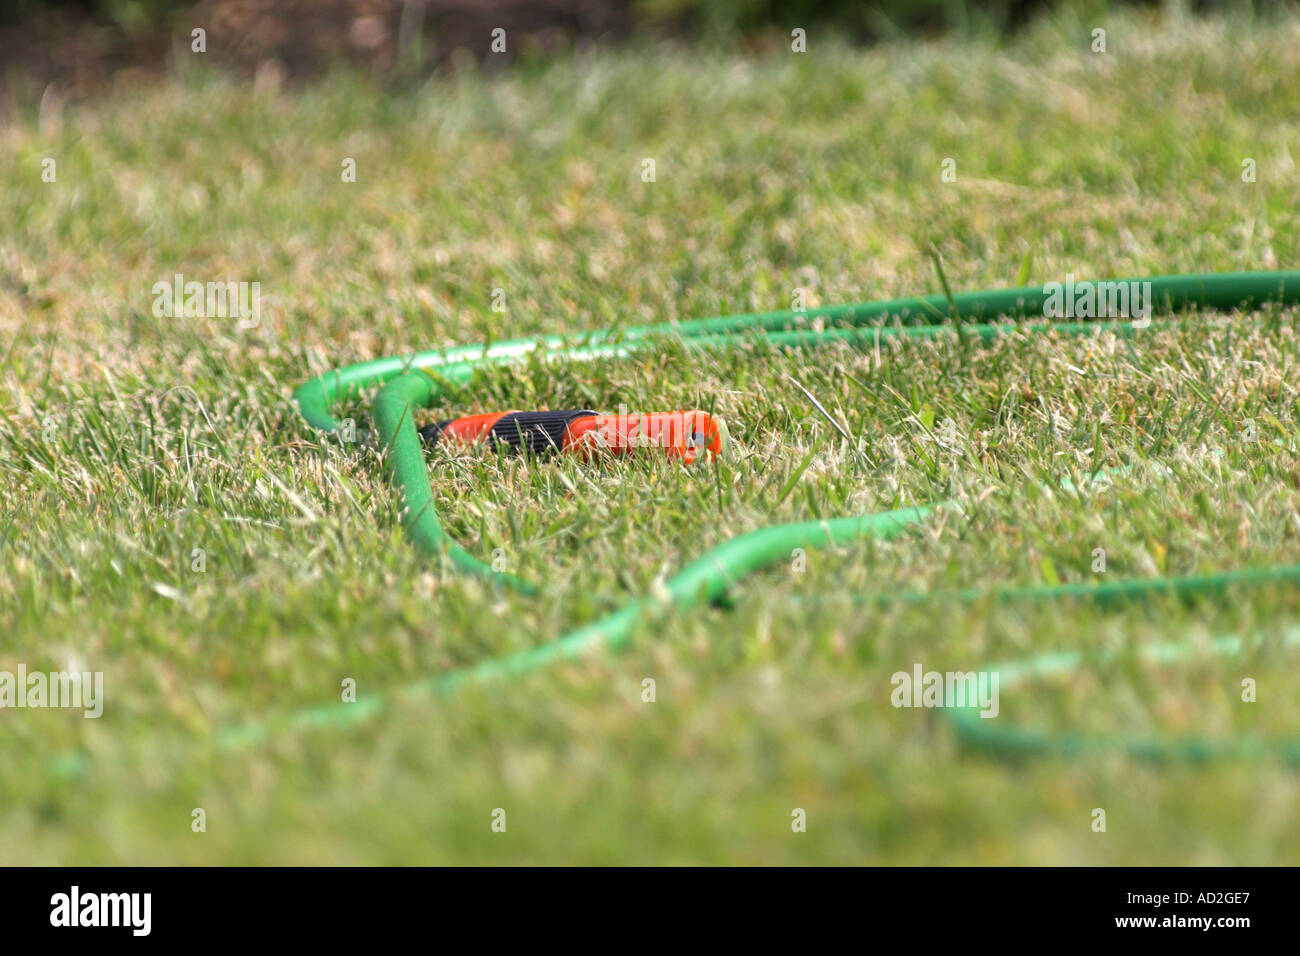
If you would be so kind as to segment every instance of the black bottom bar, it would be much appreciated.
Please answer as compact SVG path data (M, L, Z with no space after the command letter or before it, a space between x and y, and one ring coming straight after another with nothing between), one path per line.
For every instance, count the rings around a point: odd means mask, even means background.
M624 871L616 875L586 870L551 871L543 876L522 869L449 873L413 870L288 869L108 869L0 870L0 917L7 948L37 936L45 942L132 942L144 938L170 942L200 940L206 944L289 941L297 951L314 944L336 951L345 942L401 941L420 928L473 933L498 943L513 931L539 941L560 936L612 940L610 933L649 934L660 941L718 939L733 948L743 939L766 937L775 923L816 939L905 937L942 946L956 939L980 945L1097 938L1185 944L1195 938L1229 946L1252 940L1252 934L1289 935L1294 919L1294 871L1255 869L895 869L870 873L834 870L813 874L782 871Z

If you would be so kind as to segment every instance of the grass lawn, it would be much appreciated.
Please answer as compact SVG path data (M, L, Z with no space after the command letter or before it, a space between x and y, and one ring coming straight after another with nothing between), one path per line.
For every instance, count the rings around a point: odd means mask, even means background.
M1293 563L1300 548L1300 404L1296 310L1196 316L1132 338L1011 336L986 349L949 341L790 354L766 346L706 357L673 346L616 365L531 365L487 374L439 416L512 408L716 408L739 450L730 462L686 470L652 458L590 466L433 451L429 467L452 536L543 586L544 597L522 598L432 566L406 544L377 452L320 437L303 423L289 395L306 378L354 361L469 341L787 307L796 288L814 305L938 291L932 243L955 291L1082 277L1295 267L1300 201L1299 21L1187 21L1129 14L1097 24L1057 15L1000 46L985 38L852 49L813 33L807 55L639 47L444 78L386 93L343 73L301 90L237 83L187 65L165 84L111 89L90 105L29 104L0 133L0 670L102 670L103 718L62 710L0 710L0 863L1296 863L1300 858L1296 770L1266 759L1156 765L1113 754L1004 760L966 750L936 712L892 708L890 675L901 670L971 670L1045 650L1116 651L1113 661L1004 693L998 721L1095 732L1286 738L1300 734L1300 667L1273 639L1244 656L1155 669L1131 653L1149 643L1258 632L1275 639L1300 621L1300 595L1274 587L1196 603L870 606L851 597L875 592L1096 581L1094 549L1106 551L1106 580ZM736 587L732 606L649 620L629 648L441 700L404 699L368 721L221 748L221 729L310 706L338 707L345 678L363 700L432 674L545 642L643 593L708 546L770 523L871 512L955 496L966 506L896 541L809 553L805 570L776 565ZM155 317L153 286L179 272L188 280L260 282L262 320ZM1043 490L1062 475L1130 463L1112 487L1079 494ZM804 384L854 437L846 442L788 380ZM1107 54L1089 51L1096 25L1107 28ZM1258 702L1241 702L1242 679L1256 680Z

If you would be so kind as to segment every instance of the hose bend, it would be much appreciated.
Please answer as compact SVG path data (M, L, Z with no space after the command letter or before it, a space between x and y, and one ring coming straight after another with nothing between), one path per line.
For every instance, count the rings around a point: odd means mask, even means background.
M987 343L1010 332L1081 334L1102 330L1130 336L1136 330L1132 321L1043 321L1049 295L1046 287L1035 286L832 306L807 310L747 314L601 330L574 337L552 335L438 349L351 365L311 379L294 393L306 423L326 432L341 428L332 413L339 403L378 388L371 407L378 438L387 451L386 468L400 496L406 536L422 553L449 560L459 571L488 577L528 594L534 590L529 582L496 573L450 538L441 524L413 412L446 399L443 382L463 389L480 369L518 362L537 352L544 360L589 361L615 360L652 349L667 337L692 349L731 349L759 339L779 348L812 348L843 342L868 346L891 337L930 339L959 334ZM623 645L639 621L667 605L680 610L705 601L719 601L740 578L789 555L795 547L819 548L870 538L897 537L948 503L931 506L758 529L723 542L686 565L657 591L551 642L523 652L419 681L397 692L402 695L447 692L468 683L527 673L558 659L571 658L595 648ZM1300 304L1300 271L1172 275L1108 281L1149 283L1148 304L1154 314L1167 315L1191 308L1228 309ZM1300 580L1300 565L1126 582L1095 589L1071 585L962 593L963 600L990 595L1000 598L1125 600L1161 594L1210 594L1229 586ZM987 722L955 714L960 738L998 751L1010 750L1075 752L1081 745L1077 739L985 727ZM378 706L302 712L300 723L347 723L370 716ZM1164 748L1150 743L1128 749L1145 756L1220 754L1224 747L1183 743ZM890 598L922 602L936 596L904 593ZM1243 641L1232 637L1225 652L1241 653ZM1081 667L1079 658L1058 658L1059 667Z

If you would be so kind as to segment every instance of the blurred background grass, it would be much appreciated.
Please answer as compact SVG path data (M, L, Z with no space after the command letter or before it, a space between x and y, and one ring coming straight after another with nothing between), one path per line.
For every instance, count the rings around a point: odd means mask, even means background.
M686 42L754 52L788 47L791 29L799 28L857 43L959 34L968 37L1007 37L1035 18L1062 12L1088 21L1120 9L1162 9L1170 17L1200 14L1246 16L1293 7L1292 0L996 0L978 3L959 0L562 0L199 0L0 0L0 48L7 54L0 65L9 97L38 95L54 82L64 95L94 92L110 80L158 74L186 59L194 27L207 30L205 62L249 77L258 69L299 79L317 76L343 64L388 84L408 82L458 62L505 63L628 40ZM505 30L509 38L505 53L487 56L493 29Z

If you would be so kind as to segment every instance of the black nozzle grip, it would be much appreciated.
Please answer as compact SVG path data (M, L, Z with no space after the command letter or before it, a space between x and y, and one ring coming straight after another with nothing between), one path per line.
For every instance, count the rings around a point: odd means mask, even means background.
M513 449L538 454L553 452L562 447L565 433L570 424L581 418L598 415L596 411L590 409L509 412L495 422L485 437L494 444L503 444ZM436 443L448 427L454 423L454 419L429 424L418 430L421 438L430 445Z

